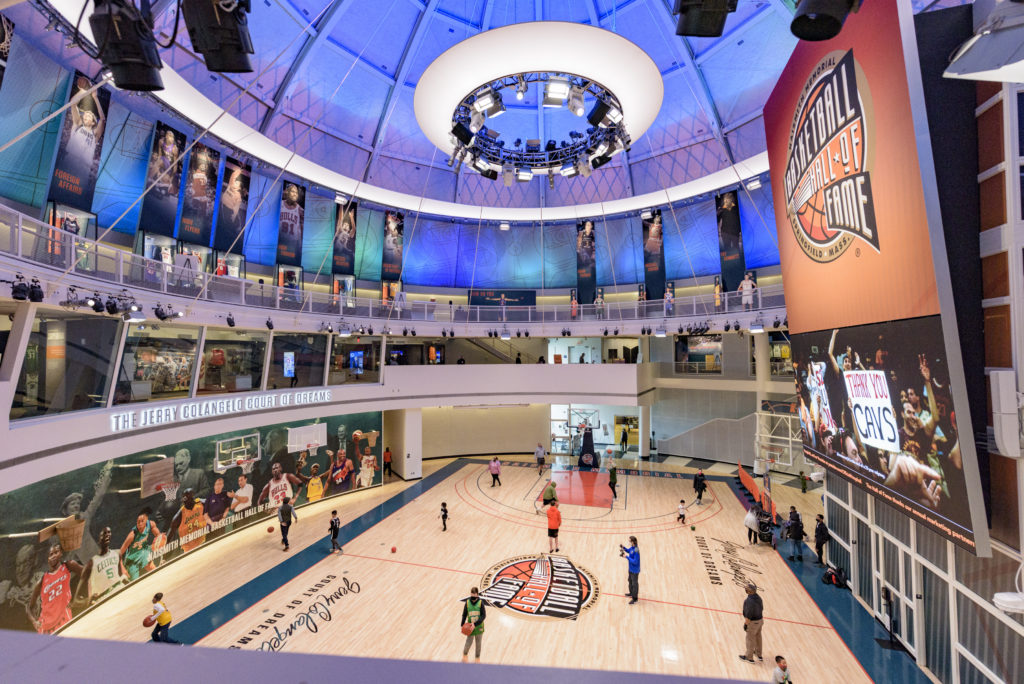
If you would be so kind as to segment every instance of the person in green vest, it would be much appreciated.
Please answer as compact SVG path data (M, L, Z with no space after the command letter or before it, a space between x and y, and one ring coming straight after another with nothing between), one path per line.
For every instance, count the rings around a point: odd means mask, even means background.
M609 457L607 464L609 479L609 486L613 494L613 499L617 499L617 494L616 490L617 484L617 467L615 461Z
M470 596L464 603L460 625L471 624L475 628L467 635L463 653L463 662L467 660L471 645L475 639L475 659L479 661L481 653L482 637L484 630L484 623L486 616L486 610L485 605L479 595L478 588L472 587Z
M556 492L556 483L552 478L543 491L542 498L542 506L541 508L549 506L552 502L559 501ZM538 508L534 510L538 515L542 509Z

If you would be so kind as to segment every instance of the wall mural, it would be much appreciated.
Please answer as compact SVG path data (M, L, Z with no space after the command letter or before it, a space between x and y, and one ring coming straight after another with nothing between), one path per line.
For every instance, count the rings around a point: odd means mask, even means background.
M54 633L91 607L117 594L125 585L190 552L246 526L275 516L278 504L286 495L299 505L381 484L381 412L368 412L284 423L225 433L165 445L76 470L0 495L0 520L4 521L0 542L0 628Z

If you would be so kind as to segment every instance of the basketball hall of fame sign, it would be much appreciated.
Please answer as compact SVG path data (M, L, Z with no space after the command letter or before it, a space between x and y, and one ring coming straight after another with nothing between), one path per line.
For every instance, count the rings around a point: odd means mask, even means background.
M872 108L867 82L851 50L828 53L812 70L801 92L790 129L784 178L788 217L798 245L807 256L816 262L825 263L837 259L856 241L862 241L878 252L880 248L871 183L869 142L873 136Z
M568 557L557 555L521 556L504 560L491 567L484 575L480 594L490 607L510 610L513 614L535 617L570 619L575 620L579 614L595 605L600 592L595 576L590 571L575 564Z

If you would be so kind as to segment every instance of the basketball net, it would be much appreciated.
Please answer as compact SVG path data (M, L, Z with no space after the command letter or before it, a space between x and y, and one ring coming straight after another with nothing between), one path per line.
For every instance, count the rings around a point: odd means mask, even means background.
M161 484L156 486L156 490L162 493L165 497L165 501L175 501L177 493L180 485L176 483L169 483L167 484Z

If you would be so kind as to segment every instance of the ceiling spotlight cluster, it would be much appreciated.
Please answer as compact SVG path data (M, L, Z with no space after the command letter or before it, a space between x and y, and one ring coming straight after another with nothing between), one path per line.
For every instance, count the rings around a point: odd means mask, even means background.
M442 328L441 333L442 337L446 337L455 338L456 334L454 329L449 330Z
M542 72L532 72L503 77L483 85L465 97L454 111L450 136L455 149L448 163L449 167L469 164L485 177L495 181L500 177L506 186L530 181L534 175L589 176L592 171L608 163L616 153L629 149L631 141L623 123L622 107L614 93L595 81L571 74ZM546 108L566 107L578 117L586 116L589 125L584 132L572 130L567 141L533 139L506 141L495 127L495 119L505 112L504 93L514 94L515 100L523 100L532 82L542 95L542 105ZM588 97L591 101L589 114L587 110Z
M711 328L710 322L699 323L701 324L691 325L686 326L686 334L704 334L708 332ZM680 334L682 334L682 328L680 325Z
M565 337L570 337L572 333L571 334L571 330L567 328L563 328L561 331L562 336Z
M172 318L179 318L184 316L184 311L175 311L171 305L158 305L153 308L154 314L158 320L163 321ZM268 327L273 330L271 321L268 318Z
M22 274L18 273L13 281L2 281L11 285L12 290L11 295L12 299L20 301L42 302L44 297L44 292L39 280L34 277L28 282Z

